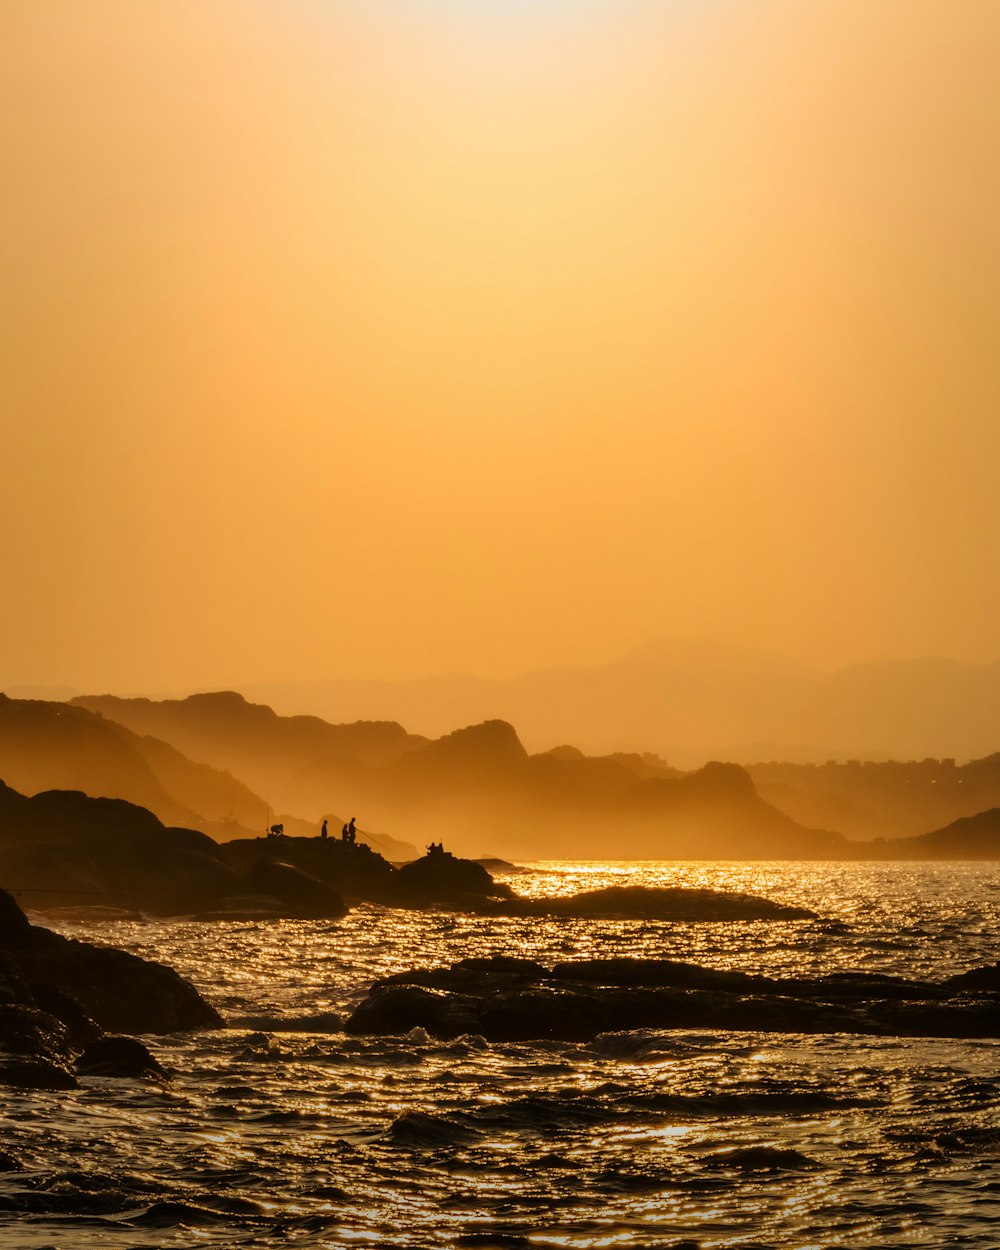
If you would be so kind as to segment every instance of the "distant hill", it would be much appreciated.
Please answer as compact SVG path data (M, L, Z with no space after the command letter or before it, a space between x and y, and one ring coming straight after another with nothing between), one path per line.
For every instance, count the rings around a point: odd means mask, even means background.
M952 822L947 826L916 837L887 841L883 851L891 857L925 860L1000 860L1000 806Z
M390 722L331 725L315 717L284 718L231 692L159 702L103 696L78 698L73 705L119 719L134 731L152 733L195 758L221 763L283 807L314 820L331 809L358 816L360 825L423 845L444 838L462 854L503 853L523 858L551 856L812 856L838 853L839 837L806 829L759 798L746 772L717 765L692 775L680 774L652 754L588 757L569 746L531 756L509 723L493 719L428 741Z
M806 829L758 797L748 773L736 765L713 764L689 775L654 769L646 759L588 758L565 750L531 756L511 725L502 721L489 721L452 732L352 779L352 792L372 823L418 840L447 838L460 854L480 854L487 848L515 858L573 857L730 857L741 858L829 856L838 854L845 841L840 836ZM328 773L329 789L335 789L340 771Z
M315 717L282 717L231 692L164 701L87 697L66 705L0 699L0 766L25 790L68 787L140 800L161 818L228 839L242 835L238 820L259 835L261 812L276 811L258 796L263 780L297 816L282 817L288 834L312 836L327 816L332 840L338 838L340 816L356 815L373 846L395 859L412 858L414 848L444 839L461 855L501 854L515 858L933 858L992 852L988 833L971 843L955 834L927 835L918 822L940 812L953 821L957 807L1000 807L990 796L1000 792L1000 755L959 767L951 760L915 764L761 765L749 770L732 763L713 762L684 773L650 752L589 756L568 743L533 755L510 723L495 718L428 740L391 723L331 725ZM243 779L187 757L180 745L248 771ZM879 841L850 843L841 831L856 833L864 825ZM155 726L162 738L138 732Z
M272 811L293 811L311 819L334 809L350 816L350 799L340 808L326 783L327 776L349 779L393 760L427 741L410 733L394 722L329 723L316 716L280 717L269 707L249 702L235 691L195 694L185 699L160 701L110 696L84 696L73 699L73 705L103 715L142 735L152 735L169 743L191 759L228 770L266 798ZM338 792L351 789L345 783Z
M27 795L50 790L79 790L91 796L122 799L153 812L165 824L193 827L220 837L242 836L248 830L259 832L265 825L266 803L230 775L204 764L195 764L168 743L135 733L112 720L81 707L38 700L16 700L0 695L0 775L10 786Z
M499 718L517 725L523 741L535 752L569 741L588 753L652 750L685 769L715 758L750 764L770 759L820 763L829 758L922 759L928 757L979 758L1000 749L1000 664L975 665L937 659L859 664L829 674L764 652L682 640L650 644L602 666L548 669L493 681L459 674L408 682L345 681L256 684L246 691L285 713L310 711L334 720L395 718L426 735L438 736L457 725Z
M1000 753L959 766L954 759L909 761L829 763L814 766L774 762L747 767L761 796L802 823L837 829L853 839L896 838L924 834L929 829L1000 806Z

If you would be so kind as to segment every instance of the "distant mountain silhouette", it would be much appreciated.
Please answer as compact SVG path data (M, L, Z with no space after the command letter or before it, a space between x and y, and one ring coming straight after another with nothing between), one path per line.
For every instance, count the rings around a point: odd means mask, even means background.
M687 769L715 757L749 764L770 759L810 762L857 757L920 759L930 755L974 759L1000 749L1000 664L966 664L943 659L866 663L827 673L763 652L698 641L652 643L603 666L547 669L495 681L460 675L405 682L344 681L253 685L246 692L286 712L309 710L332 719L393 718L434 737L458 725L499 718L514 723L532 751L570 741L588 753L650 750Z
M1000 755L961 766L950 760L903 764L759 765L751 769L718 761L684 773L650 752L588 756L569 743L531 755L510 723L495 718L428 741L391 722L330 725L317 717L284 717L229 692L161 702L107 696L79 698L73 706L0 700L0 766L32 782L28 789L74 786L93 793L148 794L146 806L166 818L228 839L241 833L236 825L213 830L204 819L209 804L230 796L244 804L252 822L265 804L257 795L272 788L295 817L283 817L287 834L316 835L319 819L329 817L331 839L339 835L337 811L358 815L364 827L421 845L444 839L462 854L502 853L512 858L751 858L940 857L952 836L894 841L901 834L924 835L932 814L941 824L1000 805ZM185 757L180 746L244 771L240 779ZM375 847L400 860L407 853L384 834L369 834ZM845 840L843 830L882 839L871 846ZM153 727L169 742L136 732ZM955 855L965 855L964 844L953 839ZM134 727L115 724L118 715Z
M465 853L475 853L487 846L516 857L574 856L589 857L813 857L837 854L843 840L837 835L806 829L758 797L748 773L737 765L711 764L690 775L644 776L616 758L565 757L565 751L530 756L509 723L494 720L465 728L419 747L369 773L361 801L376 823L412 836L448 837Z
M136 732L153 732L187 754L227 766L256 791L276 796L283 807L313 820L329 809L360 814L366 828L386 831L420 845L445 837L463 853L504 852L518 856L811 856L837 853L838 835L810 831L758 797L746 771L717 764L692 775L679 774L652 755L585 756L569 747L530 756L510 723L495 719L454 731L432 741L414 735L392 722L331 725L315 717L284 718L229 691L160 702L107 696L78 698L74 704L120 720Z
M335 808L325 781L327 773L344 781L393 760L426 741L393 722L331 724L315 716L280 717L269 707L251 703L235 691L196 694L184 699L158 701L110 696L85 696L74 699L72 705L102 714L139 734L150 734L171 744L189 758L229 770L267 798L273 810L292 811L312 817Z
M123 799L152 811L163 823L197 828L220 837L236 836L248 830L260 831L265 825L266 803L233 777L206 764L195 764L166 742L135 733L115 721L73 705L35 700L16 700L0 695L0 775L14 788L28 795L55 789L82 791L91 796Z
M959 766L954 759L910 761L859 761L813 765L778 763L751 765L748 769L762 797L804 824L834 828L852 838L896 838L924 834L929 827L940 826L1000 805L1000 753Z
M882 851L892 857L925 860L1000 860L1000 806L970 816L961 818L944 827L919 836L888 841Z

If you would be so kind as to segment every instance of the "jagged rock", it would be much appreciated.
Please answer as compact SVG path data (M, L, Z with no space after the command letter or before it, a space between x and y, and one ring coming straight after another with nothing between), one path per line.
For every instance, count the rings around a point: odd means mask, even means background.
M67 1089L76 1087L76 1081L71 1071L73 1053L67 1030L57 1019L28 1002L8 1002L0 1006L0 1083L22 1088L47 1089Z
M34 981L28 986L33 1000L38 1007L52 1016L65 1027L71 1043L75 1046L83 1046L101 1036L101 1028L86 1012L77 1000L70 994L49 983Z
M0 1055L0 1083L14 1088L44 1090L59 1090L74 1089L78 1087L78 1083L73 1075L61 1065L42 1058L17 1056L8 1059Z

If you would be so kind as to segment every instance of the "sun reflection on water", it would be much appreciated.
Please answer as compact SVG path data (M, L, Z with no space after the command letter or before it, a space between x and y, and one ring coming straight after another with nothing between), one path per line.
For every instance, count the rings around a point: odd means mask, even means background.
M67 1194L90 1172L136 1188L133 1205L181 1197L199 1207L233 1203L231 1222L157 1231L76 1225L73 1250L182 1247L379 1245L455 1247L459 1235L504 1235L514 1244L607 1245L647 1250L685 1240L709 1248L939 1247L947 1243L996 1250L989 1217L1000 1218L1000 1197L987 1186L995 1174L1000 1086L992 1043L819 1035L805 1037L684 1029L598 1044L536 1043L489 1045L481 1039L369 1038L252 1029L152 1041L177 1076L163 1091L87 1081L79 1092L11 1094L3 1130L16 1147L45 1161ZM516 890L533 895L638 883L741 890L814 909L821 921L731 923L495 918L357 907L342 922L73 924L73 935L120 945L176 966L230 1015L285 1017L351 1007L374 979L404 967L438 965L468 956L515 952L544 962L615 955L655 956L776 974L858 969L934 977L994 961L1000 893L983 889L983 868L974 865L548 864L509 877ZM42 1218L29 1224L23 1250L56 1244L62 1228Z

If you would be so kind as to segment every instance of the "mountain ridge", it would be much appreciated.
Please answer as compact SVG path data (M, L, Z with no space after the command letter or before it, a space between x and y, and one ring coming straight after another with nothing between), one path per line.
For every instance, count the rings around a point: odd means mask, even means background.
M260 698L284 714L308 711L336 720L395 718L426 736L438 736L459 725L500 718L514 724L530 751L541 751L569 741L592 755L621 751L653 751L682 768L696 767L714 758L748 764L771 758L803 763L849 758L918 759L929 757L981 758L1000 747L1000 662L974 663L939 657L857 662L827 672L768 652L695 640L675 640L639 646L606 664L544 668L497 679L455 674L405 681L253 682L242 689L249 698Z

